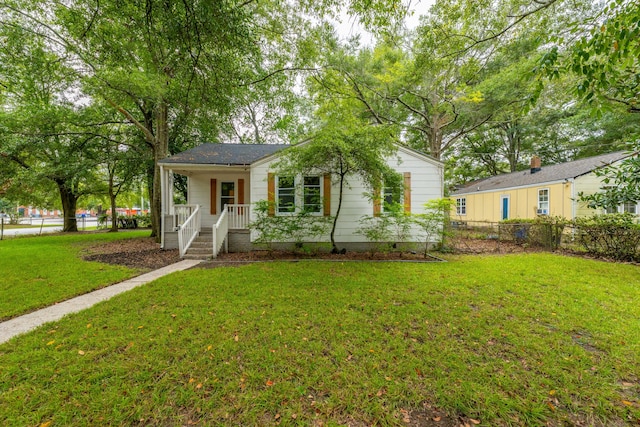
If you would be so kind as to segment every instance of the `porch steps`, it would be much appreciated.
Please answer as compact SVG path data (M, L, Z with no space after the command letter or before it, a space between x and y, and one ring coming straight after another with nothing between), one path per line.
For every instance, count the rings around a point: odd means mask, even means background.
M212 230L211 228L202 228L198 236L194 240L191 245L188 249L183 258L184 259L207 260L211 258L213 253Z

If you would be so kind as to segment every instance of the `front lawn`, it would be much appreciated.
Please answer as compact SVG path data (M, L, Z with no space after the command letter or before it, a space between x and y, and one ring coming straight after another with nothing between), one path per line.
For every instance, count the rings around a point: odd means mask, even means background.
M0 241L0 321L21 314L115 283L139 274L139 270L93 262L89 262L81 260L81 253L87 245L116 240L148 236L149 230L135 232L86 234L63 234L23 237Z
M450 263L350 263L328 262L268 263L232 268L191 270L171 275L0 346L0 425L373 425L547 425L628 425L640 420L640 271L638 267L545 254L497 257L461 257Z

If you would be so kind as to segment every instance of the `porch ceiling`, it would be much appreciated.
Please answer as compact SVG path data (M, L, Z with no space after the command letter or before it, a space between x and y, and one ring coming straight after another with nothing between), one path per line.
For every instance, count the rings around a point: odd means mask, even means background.
M249 165L232 165L226 166L222 165L182 164L163 164L165 170L171 170L173 173L187 176L191 176L195 174L207 173L210 174L230 172L247 172L251 169Z

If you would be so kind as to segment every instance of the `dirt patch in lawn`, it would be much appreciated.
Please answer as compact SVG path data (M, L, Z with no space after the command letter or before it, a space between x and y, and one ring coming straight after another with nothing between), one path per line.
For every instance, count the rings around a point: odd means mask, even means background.
M179 252L177 249L173 250L162 250L154 238L141 238L127 239L109 242L100 243L94 246L89 246L83 258L88 261L94 261L124 266L146 270L154 270L174 263L180 261Z
M357 252L349 251L343 254L334 254L321 252L315 253L284 251L275 251L257 250L249 253L224 253L219 255L217 259L200 264L200 268L214 268L226 266L237 266L255 262L274 261L319 260L342 261L387 261L410 262L436 262L441 261L437 252L425 258L423 253L417 252L377 252L373 254L369 252ZM147 270L157 269L176 262L180 261L178 250L162 250L153 238L135 238L103 243L88 247L84 256L85 260L102 262ZM541 251L543 249L507 242L501 242L494 240L457 238L452 241L454 253L471 254L503 254Z

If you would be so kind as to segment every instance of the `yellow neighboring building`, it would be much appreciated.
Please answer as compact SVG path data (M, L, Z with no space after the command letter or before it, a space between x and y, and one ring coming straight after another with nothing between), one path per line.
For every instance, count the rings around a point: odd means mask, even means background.
M592 171L618 162L633 154L626 152L616 152L564 163L542 167L538 156L531 158L531 168L528 170L499 175L469 183L455 191L450 197L455 201L452 219L456 221L481 222L496 222L507 219L529 219L541 215L559 216L569 219L601 213L578 201L578 193L592 194L600 190L603 185L600 179ZM619 207L620 212L630 212L636 214L640 213L640 206L636 203Z

